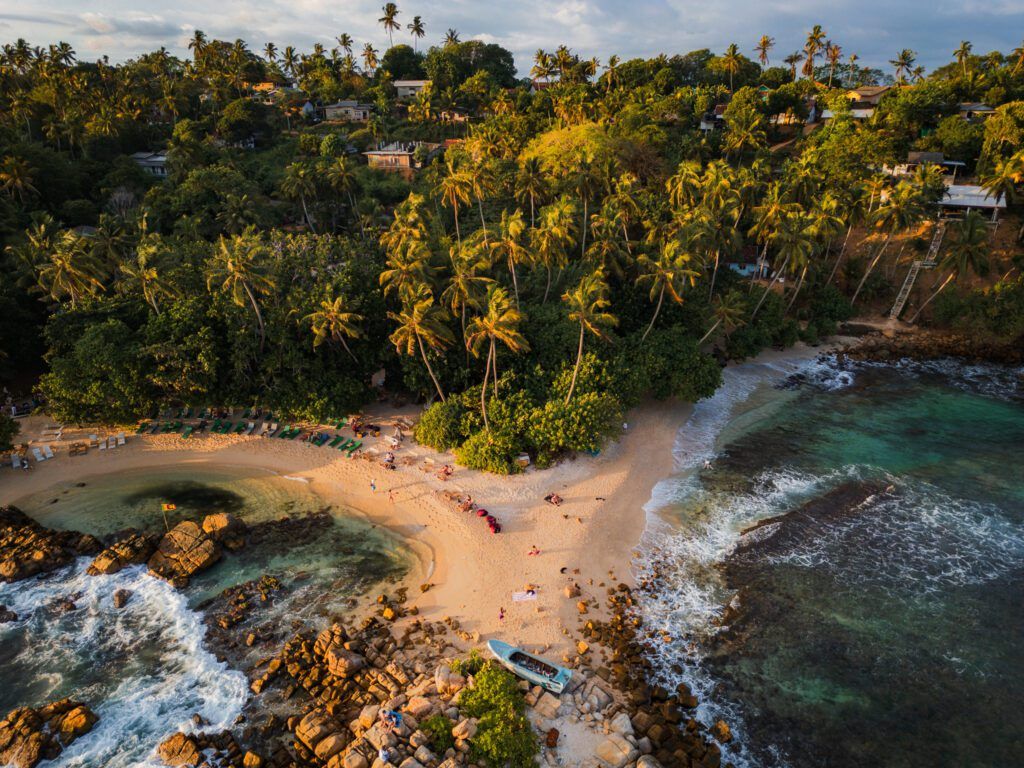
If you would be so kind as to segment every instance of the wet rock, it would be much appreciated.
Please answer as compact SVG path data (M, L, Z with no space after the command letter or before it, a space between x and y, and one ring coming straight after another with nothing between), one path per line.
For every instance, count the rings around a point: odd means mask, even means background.
M148 567L153 574L172 582L177 586L186 586L191 575L212 565L220 558L221 552L219 545L204 532L195 522L183 521L162 537L155 553L148 561Z
M247 528L244 522L230 513L222 512L207 515L202 522L202 530L214 540L222 544L230 550L235 551L244 547Z
M161 759L166 765L174 767L181 766L198 766L203 759L199 747L194 738L183 733L177 732L162 742L158 747L158 753Z
M120 609L124 607L128 602L131 596L132 592L126 589L119 589L114 592L112 598L113 604L115 608Z
M560 734L557 728L550 728L545 735L545 746L550 749L553 749L557 747Z
M0 507L0 581L12 582L47 572L66 565L79 555L94 555L102 548L100 542L92 536L73 531L55 531L40 525L15 507Z
M145 563L152 555L156 548L158 540L156 536L146 535L134 532L116 542L99 553L87 569L87 573L91 575L110 575L118 572L126 566Z
M722 744L728 743L733 739L731 731L728 725L724 720L717 720L711 728L712 735Z
M612 734L595 749L595 756L614 768L621 768L634 761L639 757L639 752L622 734Z
M16 621L18 617L16 613L10 610L4 605L0 605L0 624Z
M0 764L13 766L17 768L33 768L41 761L54 759L80 736L89 732L99 719L86 705L65 698L36 709L25 707L11 711L0 723Z

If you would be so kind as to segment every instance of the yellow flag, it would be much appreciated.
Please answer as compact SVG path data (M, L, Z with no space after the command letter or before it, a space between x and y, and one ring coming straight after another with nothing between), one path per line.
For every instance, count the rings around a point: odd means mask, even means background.
M162 504L162 511L166 512L167 511L172 511L176 510L176 505L172 504L164 503L166 504Z

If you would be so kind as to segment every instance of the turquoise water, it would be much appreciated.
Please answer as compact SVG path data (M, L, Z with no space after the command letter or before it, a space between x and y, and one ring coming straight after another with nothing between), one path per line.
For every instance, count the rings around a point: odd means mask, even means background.
M176 503L168 524L218 511L232 511L252 526L292 515L311 522L300 536L292 526L262 536L238 553L229 553L180 592L135 566L107 578L85 575L88 557L49 577L0 586L0 601L20 616L17 622L0 625L0 713L70 695L88 703L100 716L99 724L49 766L160 766L152 751L162 738L177 730L190 730L192 714L199 713L213 731L231 726L250 696L245 676L217 659L208 646L202 609L225 588L271 573L284 585L270 605L260 606L248 623L232 629L241 636L253 625L275 641L289 635L296 623L317 626L348 608L349 600L401 579L414 563L404 544L382 530L333 508L303 483L243 468L181 467L125 473L58 487L19 502L20 508L50 527L79 529L105 537L129 527L158 532L165 527L160 503ZM115 610L111 599L118 588L133 593L126 607ZM70 597L75 609L65 612L58 603Z
M1024 764L1024 473L1024 409L1017 372L952 365L862 366L843 372L826 362L799 371L751 365L730 373L718 402L696 412L691 435L680 440L680 473L662 487L647 544L666 572L666 596L649 600L648 613L686 639L659 653L666 678L674 663L707 698L702 717L724 716L735 723L744 743L729 755L740 764L810 766L1004 766ZM775 518L774 522L742 535L747 526Z

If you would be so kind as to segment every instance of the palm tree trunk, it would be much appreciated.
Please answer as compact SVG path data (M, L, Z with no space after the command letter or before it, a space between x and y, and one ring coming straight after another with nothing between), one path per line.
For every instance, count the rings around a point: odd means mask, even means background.
M531 224L531 228L535 228L535 200L534 195L531 191L530 196L530 202Z
M316 234L315 228L310 218L305 197L305 195L300 195L301 204L307 224L312 232Z
M826 282L826 285L830 284L834 277L842 260L844 254L847 247L849 238L853 228L852 222L851 223L844 238L843 244L841 250Z
M714 256L714 264L711 282L710 285L709 300L713 295L719 262L719 253L716 249Z
M510 255L508 258L508 262L513 284L517 308L519 310L519 297L517 279L514 260Z
M753 320L766 299L771 289L785 270L790 258L787 256L778 272L773 277L751 315L751 322Z
M583 213L581 245L581 258L585 258L586 241L587 237L588 203L586 195L583 198Z
M719 318L712 326L702 338L698 341L697 345L698 347L704 343L721 324L721 320Z
M542 300L542 304L546 302L548 297L551 284L551 269L550 265L546 265L547 278L545 291L544 296Z
M442 402L445 402L445 397L443 392L426 355L424 346L421 337L417 333L417 340L421 353L421 355L429 374L435 386L439 396Z
M851 306L854 304L867 279L878 262L884 253L891 239L892 235L890 232L878 253L872 261L859 283L851 300Z
M491 356L493 353L493 346L490 346L487 358L485 365L485 374L481 390L481 409L485 427L485 431L489 432L489 425L486 404L486 396L488 379L491 367Z
M358 360L349 347L343 336L339 335L338 339L342 345L345 350L353 360L358 363Z
M663 283L659 296L655 311L651 321L641 338L641 343L643 343L652 329L659 313L662 305L665 292L665 286Z
M584 335L584 327L581 322L578 349L578 354L574 369L573 376L571 382L570 388L565 401L565 405L568 405L571 399L577 380L579 370L581 363L583 349Z
M260 353L263 353L265 341L265 327L261 312L253 294L247 282L243 280L242 283L244 289L253 307L257 317L260 337Z
M492 359L492 373L494 392L495 399L498 395L498 372L496 364L496 350L493 337L490 342Z
M631 257L632 253L628 232L625 221L622 221L622 227L624 238L624 242L628 253Z
M461 236L459 227L458 212L458 204L453 202L453 212L454 224L456 231L458 244L461 253Z
M488 235L489 235L484 216L482 205L482 200L478 195L477 197L478 207L480 216L481 224L484 236L484 241L485 245L488 244Z
M805 277L809 267L805 265L802 271L796 287L789 303L786 309L787 314L791 309L804 282Z
M908 322L911 324L915 323L918 317L924 309L933 299L937 297L940 292L946 288L951 281L955 278L956 274L955 272L951 272L940 286L926 300L918 309L910 319Z
M764 265L769 245L769 241L766 239L759 259L756 265L755 271L752 273L749 290L752 291L757 279L760 274L762 265Z
M359 213L353 196L350 190L347 192L354 217L355 217L360 227L361 235L365 240L365 228Z

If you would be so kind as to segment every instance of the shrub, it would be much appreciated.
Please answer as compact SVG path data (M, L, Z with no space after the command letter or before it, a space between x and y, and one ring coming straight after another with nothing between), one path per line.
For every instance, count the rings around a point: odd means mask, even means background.
M598 451L604 439L615 431L615 425L621 421L623 409L616 397L608 393L586 392L576 396L566 405L562 399L550 400L532 412L527 435L529 441L535 448L537 466L547 466L558 454L570 451Z
M442 754L454 746L454 739L452 735L453 722L446 716L438 714L425 719L419 723L419 727L428 737L431 749L438 754Z
M509 672L493 662L487 662L474 677L474 686L463 693L461 700L461 710L466 716L479 718L479 727L471 747L471 758L494 768L533 768L538 748L531 724L525 715L525 702L515 677Z
M11 449L20 430L20 425L12 418L4 414L0 414L0 451L7 451Z
M459 445L465 438L467 433L463 431L463 417L465 413L465 407L454 397L442 402L436 402L424 411L414 430L414 435L417 442L431 447L439 451L447 451Z
M459 463L469 468L489 471L498 474L510 474L518 472L519 468L515 461L515 457L521 450L519 442L513 434L493 430L489 432L483 430L474 434L461 446L455 450L456 457Z
M486 662L480 655L478 650L474 648L470 652L466 658L454 660L451 665L452 671L465 677L474 676L479 672Z

